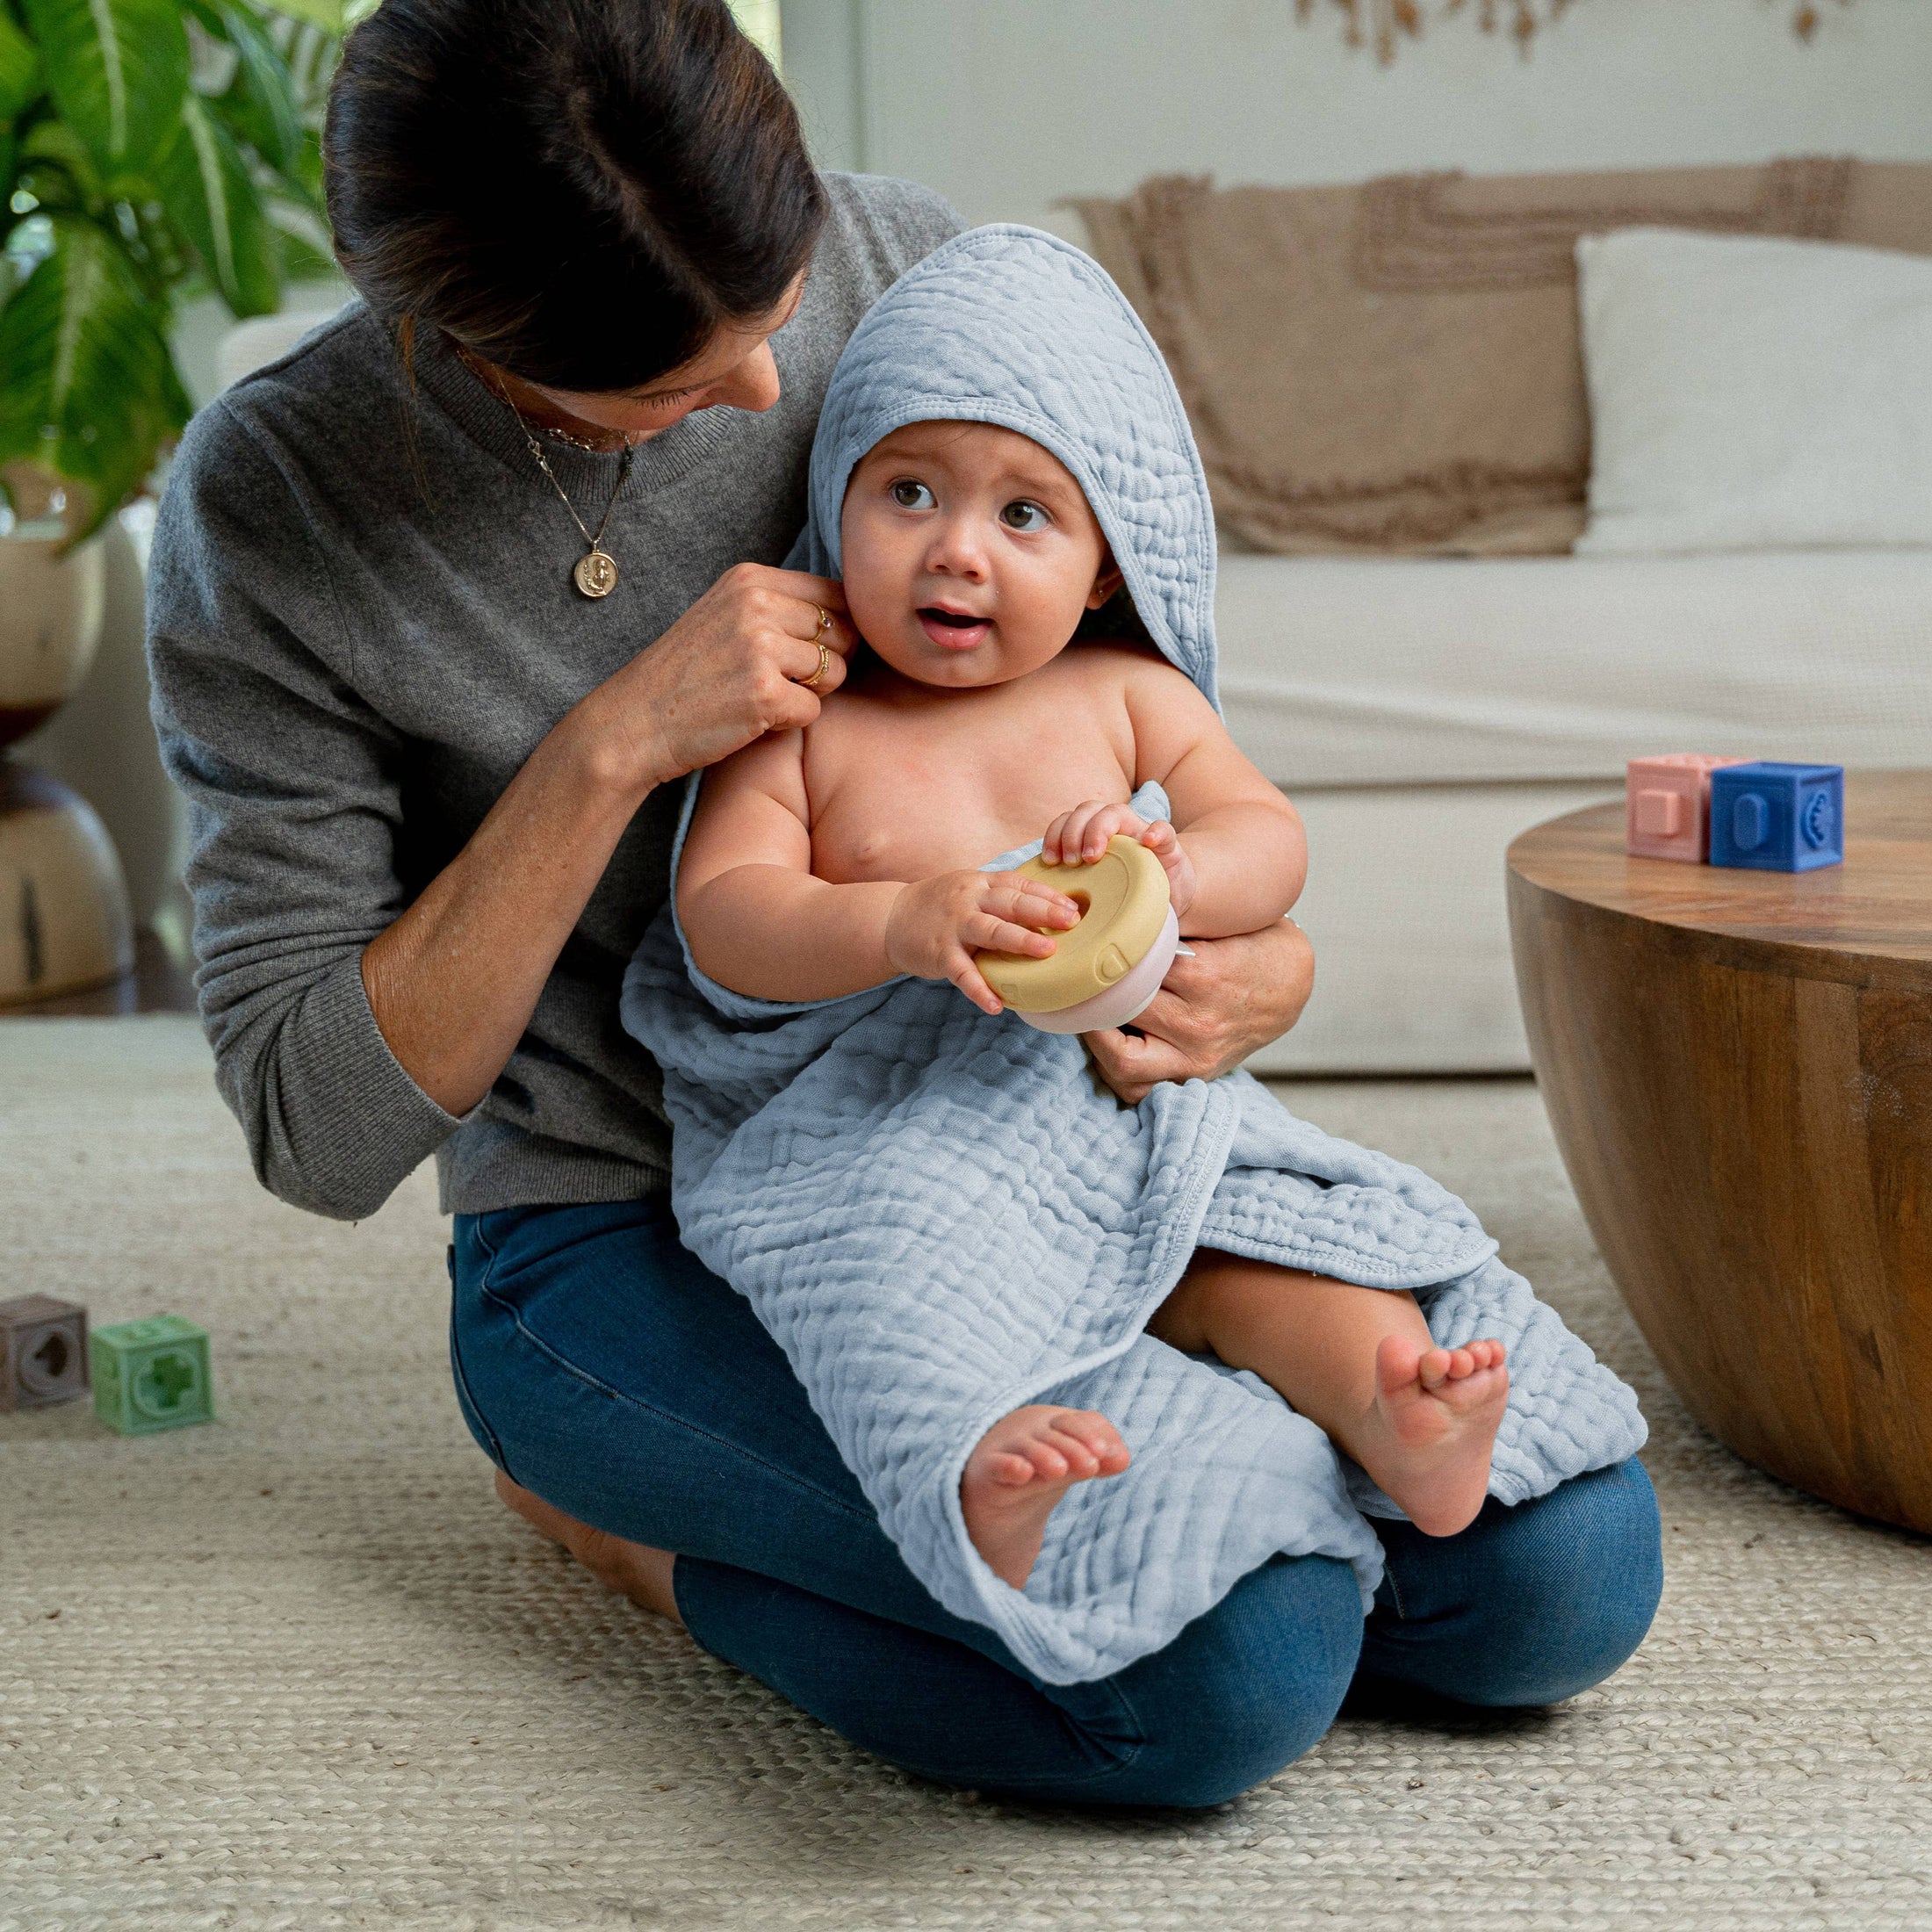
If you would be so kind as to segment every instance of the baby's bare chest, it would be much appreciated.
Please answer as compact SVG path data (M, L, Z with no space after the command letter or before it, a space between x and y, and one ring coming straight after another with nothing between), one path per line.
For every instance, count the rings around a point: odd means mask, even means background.
M854 703L814 729L805 771L812 815L812 872L835 883L879 879L912 880L971 866L1042 836L1053 818L1087 799L1125 802L1132 792L1131 761L1102 720L1076 708L1046 716L1039 706L962 707L958 715L908 716L881 706Z

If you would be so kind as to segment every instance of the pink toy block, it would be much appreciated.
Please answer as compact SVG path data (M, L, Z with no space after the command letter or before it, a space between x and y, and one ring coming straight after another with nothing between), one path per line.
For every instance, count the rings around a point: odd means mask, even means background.
M1710 773L1716 768L1748 761L1698 754L1669 754L1630 761L1626 768L1626 849L1632 854L1699 863L1708 859Z

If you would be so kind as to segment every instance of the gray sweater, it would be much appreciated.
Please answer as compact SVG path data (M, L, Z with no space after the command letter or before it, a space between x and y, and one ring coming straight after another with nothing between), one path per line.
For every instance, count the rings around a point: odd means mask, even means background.
M584 544L508 411L431 332L418 337L412 393L386 332L359 304L205 408L190 425L172 466L155 533L148 607L155 718L167 768L190 800L198 989L222 1093L242 1123L258 1177L286 1201L342 1219L366 1216L434 1150L446 1211L629 1199L667 1186L668 1141L655 1063L619 1027L616 999L623 970L666 892L677 786L653 793L624 833L507 1066L483 1102L459 1121L423 1094L387 1049L360 980L360 954L462 847L541 739L573 704L659 636L724 570L741 560L781 563L803 522L809 447L830 371L851 329L887 285L960 227L953 210L926 190L877 177L829 176L833 210L797 316L773 341L784 394L769 413L701 410L639 448L605 540L622 573L615 593L592 603L568 580ZM614 485L618 460L550 443L551 468L593 530Z

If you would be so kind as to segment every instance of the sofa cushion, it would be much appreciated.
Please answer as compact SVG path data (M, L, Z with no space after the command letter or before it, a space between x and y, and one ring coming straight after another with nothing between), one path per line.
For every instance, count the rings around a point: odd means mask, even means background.
M1222 557L1217 599L1222 696L1231 732L1271 779L1287 787L1620 779L1628 757L1682 751L1881 767L1932 764L1932 551L1890 550L1672 557L1469 559Z
M1576 548L1592 553L1650 553L1818 545L1932 544L1932 261L1893 251L1782 240L1633 228L1578 242L1581 308L1594 439L1590 526Z

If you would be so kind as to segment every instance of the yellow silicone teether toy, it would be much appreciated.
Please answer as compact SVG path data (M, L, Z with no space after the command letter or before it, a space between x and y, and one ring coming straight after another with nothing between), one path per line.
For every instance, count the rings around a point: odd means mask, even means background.
M1035 1027L1056 1033L1085 1032L1127 1024L1150 1003L1179 948L1178 923L1171 905L1166 874L1157 856L1136 840L1117 833L1098 861L1050 865L1036 855L1013 869L1068 894L1083 909L1080 922L1069 931L1052 931L1056 951L1044 960L990 951L977 955L981 974L1003 1003Z

